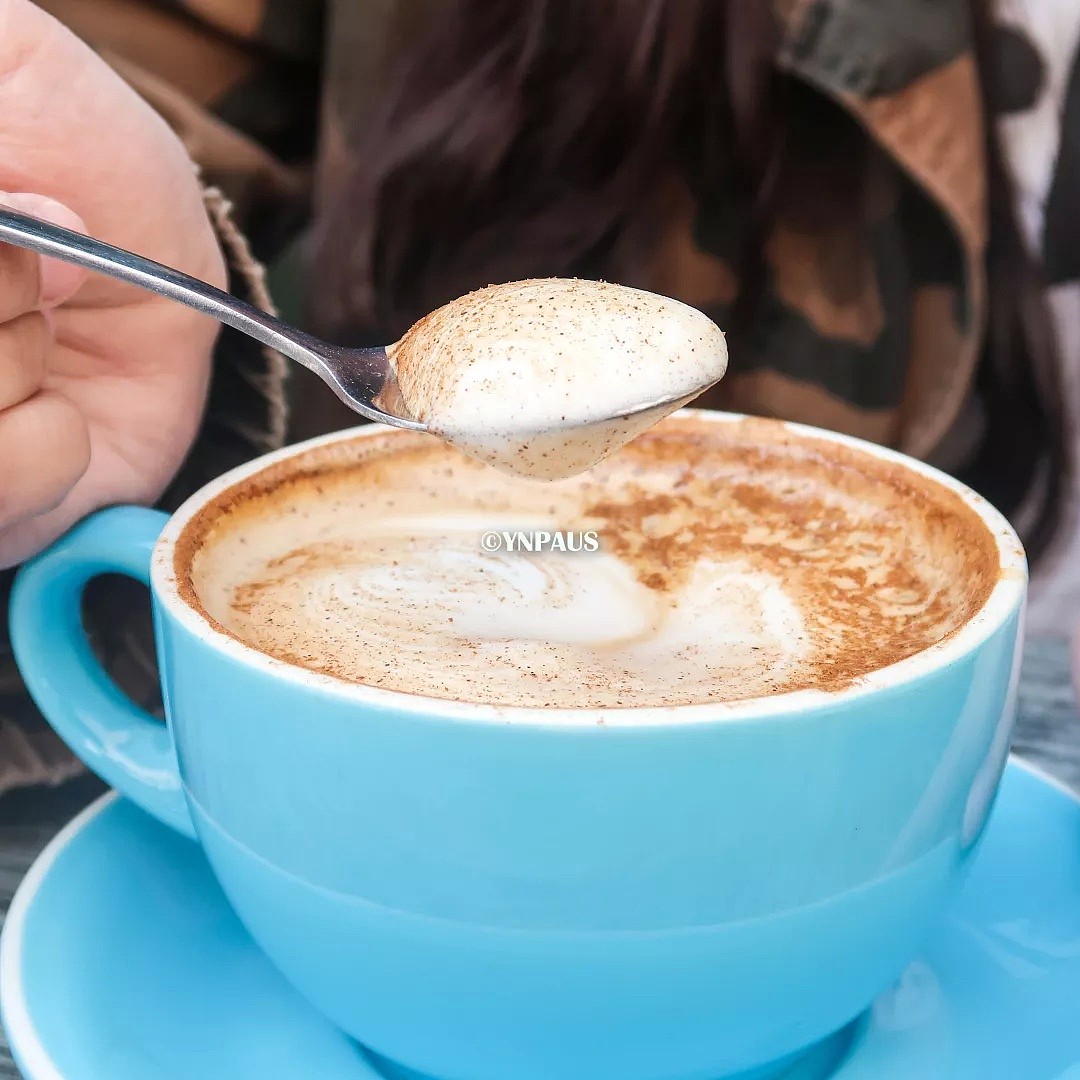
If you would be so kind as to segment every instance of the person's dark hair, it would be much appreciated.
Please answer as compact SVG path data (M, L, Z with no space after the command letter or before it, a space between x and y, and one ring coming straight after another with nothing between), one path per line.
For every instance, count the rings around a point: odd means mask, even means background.
M489 283L537 276L578 275L642 284L647 267L641 262L659 225L663 182L678 172L694 190L721 176L745 219L738 272L740 291L726 326L735 351L740 333L753 320L764 281L763 252L774 216L849 214L863 184L864 142L847 114L808 88L775 72L776 26L762 0L456 0L438 6L428 33L410 52L320 220L311 314L325 332L338 336L395 339L418 317L464 292ZM1026 542L1033 557L1044 550L1058 523L1068 463L1056 350L1038 276L1021 239L993 123L986 123L991 236L988 255L989 323L976 383L988 424L981 450L963 478L1012 516L1029 499ZM990 117L994 57L987 0L971 0L977 55Z
M986 127L989 211L989 242L987 254L988 322L976 383L986 414L987 429L979 455L961 477L1010 517L1023 507L1028 518L1022 537L1033 561L1046 551L1060 524L1073 465L1065 418L1063 376L1043 279L1019 228L1012 181L1004 161L994 120L999 110L995 78L998 64L990 15L990 0L971 0L975 48L988 121Z

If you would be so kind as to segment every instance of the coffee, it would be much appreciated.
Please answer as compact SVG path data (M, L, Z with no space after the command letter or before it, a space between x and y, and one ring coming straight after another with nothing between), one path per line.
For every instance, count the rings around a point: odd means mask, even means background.
M445 440L485 462L516 474L544 480L569 477L586 469L715 383L726 372L727 350L723 332L701 311L665 296L604 282L555 278L506 283L475 291L422 318L388 351L407 410ZM651 402L663 402L656 407L625 414Z
M428 697L511 706L630 707L730 701L813 688L830 691L925 649L956 631L983 606L1001 572L995 538L955 492L898 464L764 420L714 421L685 412L671 417L582 476L544 485L502 474L424 435L385 431L314 448L261 471L209 502L186 527L176 548L176 572L186 598L223 630L267 655L340 679ZM599 551L485 552L482 535L537 531L596 531Z

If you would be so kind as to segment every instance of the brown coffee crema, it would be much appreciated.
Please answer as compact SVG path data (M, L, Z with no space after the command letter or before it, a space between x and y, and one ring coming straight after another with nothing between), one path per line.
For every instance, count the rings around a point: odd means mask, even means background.
M809 689L840 691L867 674L916 654L954 633L983 607L1002 572L995 538L976 512L951 490L904 467L761 419L718 423L685 414L671 417L582 476L545 485L499 473L425 435L394 431L323 445L267 467L208 502L184 528L175 548L175 570L183 598L222 631L275 658L347 681L430 697L509 706L616 708L732 701ZM596 531L599 552L487 552L481 536L536 530Z

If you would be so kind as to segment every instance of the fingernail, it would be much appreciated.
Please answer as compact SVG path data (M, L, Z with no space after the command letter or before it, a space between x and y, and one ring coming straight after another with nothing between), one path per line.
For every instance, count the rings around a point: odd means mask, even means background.
M78 215L64 204L49 197L33 193L0 193L0 203L12 209L38 217L57 225L83 233L87 232L86 225ZM86 271L67 263L42 256L41 269L40 300L43 306L55 306L69 299L85 280Z

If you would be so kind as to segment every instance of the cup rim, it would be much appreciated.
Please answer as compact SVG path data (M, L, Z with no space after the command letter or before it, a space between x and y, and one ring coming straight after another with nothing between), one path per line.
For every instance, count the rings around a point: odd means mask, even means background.
M369 424L326 434L268 453L232 469L195 492L170 517L153 549L150 586L159 605L190 633L235 662L269 676L303 686L313 692L376 709L448 720L505 723L536 728L644 728L779 718L823 711L858 702L882 691L910 685L972 654L1024 604L1028 575L1026 555L1014 528L987 500L940 470L896 451L853 437L790 421L770 420L792 434L827 441L905 467L957 494L977 515L994 538L1000 562L1000 575L984 605L957 630L943 640L896 663L871 671L839 690L808 689L739 700L658 706L591 707L502 705L445 699L351 682L276 659L218 629L181 595L173 558L175 544L185 528L202 507L238 483L279 462L323 446L377 436L394 430L386 425ZM748 419L742 414L686 408L673 415L719 423L731 423Z

